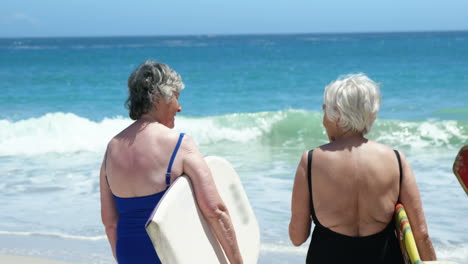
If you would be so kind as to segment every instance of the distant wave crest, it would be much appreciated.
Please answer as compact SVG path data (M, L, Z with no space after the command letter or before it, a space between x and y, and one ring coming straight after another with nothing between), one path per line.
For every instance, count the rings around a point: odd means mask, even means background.
M170 47L205 47L209 44L199 40L173 39L156 39L158 40L144 42L122 43L111 43L93 44L78 42L82 44L77 44L74 42L61 43L54 45L48 45L37 43L31 44L34 42L28 41L24 42L20 41L15 41L9 44L0 45L0 49L15 50L46 50L69 49L77 50L88 49L116 49L127 48L131 49L138 48Z

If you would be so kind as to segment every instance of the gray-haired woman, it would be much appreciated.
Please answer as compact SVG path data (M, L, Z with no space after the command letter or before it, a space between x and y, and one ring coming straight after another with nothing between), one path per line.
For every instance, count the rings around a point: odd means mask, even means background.
M145 61L130 76L128 81L129 95L127 102L130 117L136 121L113 138L109 143L100 171L101 211L102 219L114 256L120 264L131 263L161 263L145 230L145 223L154 208L171 183L183 173L191 178L198 205L224 250L230 263L242 263L236 237L228 211L217 191L210 171L195 143L190 136L172 130L176 114L182 110L178 100L181 91L184 87L180 76L167 65L151 61Z
M429 236L419 193L411 167L403 155L387 146L369 140L364 137L370 130L380 106L380 92L377 84L363 74L349 75L330 84L325 89L323 110L324 114L323 123L330 142L313 150L304 152L298 166L295 178L292 197L292 213L289 229L290 238L294 245L299 246L309 237L312 220L315 225L307 256L307 263L403 263L401 252L395 236L393 218L396 202L401 201L404 205L411 223L421 258L425 260L434 260L436 256Z

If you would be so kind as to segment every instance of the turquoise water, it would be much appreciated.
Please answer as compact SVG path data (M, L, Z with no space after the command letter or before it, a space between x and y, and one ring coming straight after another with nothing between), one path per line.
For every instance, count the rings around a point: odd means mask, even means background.
M126 81L131 71L145 59L152 58L167 63L181 74L186 86L180 97L183 110L176 120L176 129L193 135L204 155L220 155L229 160L237 169L261 226L262 246L260 263L293 263L305 259L306 246L295 248L290 244L287 233L293 177L301 152L327 142L322 123L321 105L324 86L342 74L364 72L381 84L383 99L381 111L369 137L403 151L411 162L420 188L430 232L440 258L468 263L468 199L451 171L454 157L460 147L468 142L468 32L430 33L212 36L31 39L0 39L0 205L0 253L51 256L65 260L90 263L111 263L112 259L100 221L98 173L104 150L108 140L131 122L123 105L126 98ZM39 245L44 243L51 246L47 249Z

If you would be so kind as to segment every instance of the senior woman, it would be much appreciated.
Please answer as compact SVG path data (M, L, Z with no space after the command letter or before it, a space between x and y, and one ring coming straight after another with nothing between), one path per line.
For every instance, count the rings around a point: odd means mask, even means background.
M381 100L378 85L363 74L347 75L328 85L325 90L323 108L324 112L323 123L330 142L313 150L304 152L299 163L295 177L291 203L292 213L289 228L289 235L293 245L298 246L305 242L310 234L311 222L315 224L307 256L306 263L403 263L401 252L395 234L393 219L395 206L398 201L404 204L411 223L419 252L422 260L435 260L436 256L429 236L418 189L411 167L402 153L382 144L367 139L363 136L368 133L377 115Z
M180 91L184 88L181 78L176 72L166 65L152 61L144 61L128 78L129 97L127 103L130 117L136 121L113 138L109 142L100 173L101 213L107 236L115 258L120 264L131 263L161 263L145 230L145 224L153 209L173 181L182 174L188 175L192 181L197 203L231 263L243 263L229 213L217 191L210 171L194 141L190 136L172 130L176 114L182 110L178 100Z

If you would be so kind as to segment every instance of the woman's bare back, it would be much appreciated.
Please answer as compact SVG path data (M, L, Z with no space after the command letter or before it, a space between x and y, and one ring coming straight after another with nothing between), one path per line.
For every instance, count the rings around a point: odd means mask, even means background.
M109 184L114 195L121 197L136 197L150 195L165 190L166 188L165 176L172 153L180 134L158 123L150 123L142 121L137 121L117 135L109 142L106 159L106 172ZM172 168L172 182L174 178L182 174L182 158L184 150L178 152Z
M392 219L395 205L398 199L400 186L399 181L399 167L395 152L390 148L384 145L361 138L362 139L349 139L331 143L314 150L312 171L313 201L316 214L320 223L336 232L350 236L366 236L378 233L384 229Z

